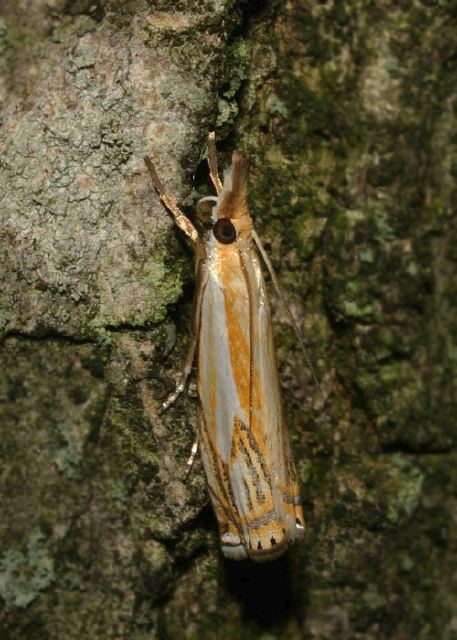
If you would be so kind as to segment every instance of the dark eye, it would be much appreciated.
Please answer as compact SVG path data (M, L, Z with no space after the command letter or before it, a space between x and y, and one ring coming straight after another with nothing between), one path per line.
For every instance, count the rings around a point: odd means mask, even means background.
M221 218L214 224L213 231L214 235L219 242L223 244L230 244L235 241L237 236L235 226L226 218Z

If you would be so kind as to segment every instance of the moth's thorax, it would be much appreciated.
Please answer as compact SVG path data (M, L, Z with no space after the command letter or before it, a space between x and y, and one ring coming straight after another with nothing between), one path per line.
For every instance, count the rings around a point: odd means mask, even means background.
M220 268L240 266L240 254L248 259L256 254L252 238L251 232L238 233L236 241L230 244L222 244L215 238L214 233L210 231L205 241L207 263L210 268L216 268L219 264Z

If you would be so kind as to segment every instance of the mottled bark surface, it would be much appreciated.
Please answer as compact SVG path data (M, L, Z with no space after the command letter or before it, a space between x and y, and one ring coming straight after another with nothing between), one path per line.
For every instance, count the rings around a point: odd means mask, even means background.
M0 258L1 402L0 537L0 637L13 640L178 639L457 639L457 457L455 449L457 344L456 154L456 7L440 0L291 2L86 0L0 1ZM162 417L157 410L184 358L193 276L192 257L152 191L142 158L149 153L169 187L188 208L209 191L203 161L206 132L215 128L225 162L234 146L243 149L251 164L250 198L254 215L293 310L302 325L322 381L317 389L276 296L272 295L286 417L291 431L307 519L306 541L282 560L262 567L222 561L200 465L184 483L185 462L195 434L195 392L193 387Z

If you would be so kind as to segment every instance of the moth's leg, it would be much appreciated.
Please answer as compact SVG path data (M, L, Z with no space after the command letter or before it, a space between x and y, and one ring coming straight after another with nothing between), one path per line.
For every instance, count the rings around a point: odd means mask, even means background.
M144 160L150 174L154 186L161 200L172 216L177 227L184 232L187 237L195 244L202 244L197 231L197 230L187 216L182 212L173 196L167 192L165 187L161 181L152 162L149 157L145 157Z
M192 446L190 455L189 456L186 465L187 463L187 468L185 476L186 481L192 469L196 456L198 449L198 437L197 437L194 442Z
M219 194L223 187L223 186L218 174L218 169L216 149L215 142L215 133L211 131L208 135L208 163L210 175L211 180L215 188L217 193Z
M205 259L199 259L197 268L196 287L193 302L191 341L188 350L183 370L177 381L175 389L161 405L161 412L167 410L176 400L184 390L189 376L191 372L200 330L201 316L201 304L204 291L206 286L207 276L207 271Z
M197 338L196 337L192 337L186 357L184 367L176 382L175 390L168 396L161 406L160 413L166 411L176 400L184 390L189 376L190 375L195 354Z

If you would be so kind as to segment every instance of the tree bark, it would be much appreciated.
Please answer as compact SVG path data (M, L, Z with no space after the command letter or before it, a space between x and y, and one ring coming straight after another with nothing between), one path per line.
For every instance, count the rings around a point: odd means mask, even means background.
M83 0L3 0L0 6L0 138L1 335L0 636L9 639L233 639L429 639L457 637L456 588L457 554L456 517L457 458L455 449L457 344L456 247L456 10L451 3L429 0L399 2L209 1ZM231 563L222 560L200 463L185 482L186 462L196 429L194 386L163 416L157 412L183 362L188 337L193 277L192 257L150 185L142 157L150 155L166 185L189 212L210 189L204 158L206 133L215 128L223 165L236 147L250 160L250 205L289 302L304 331L321 382L317 387L274 291L272 299L284 403L303 493L307 528L305 542L272 564Z

